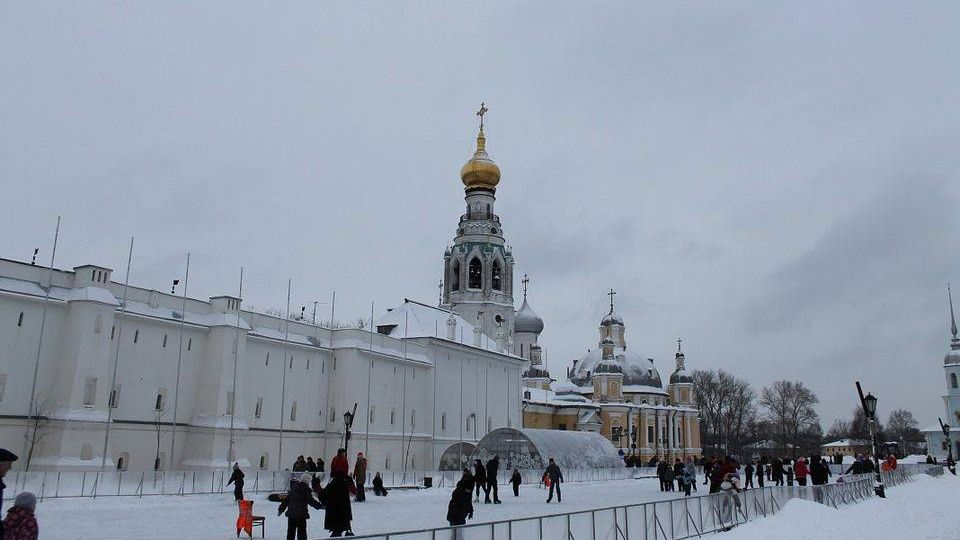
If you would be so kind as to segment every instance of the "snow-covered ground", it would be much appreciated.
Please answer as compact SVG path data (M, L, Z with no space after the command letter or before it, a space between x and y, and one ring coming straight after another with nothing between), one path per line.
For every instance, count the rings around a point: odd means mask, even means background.
M716 537L720 540L767 540L773 536L780 540L817 538L822 540L859 538L890 539L957 540L960 536L956 529L955 502L960 496L960 479L949 475L939 478L917 475L913 482L889 489L887 500L874 498L862 503L838 510L804 500L792 500L775 516L746 524ZM95 499L47 499L38 505L38 518L43 539L96 538L100 540L129 539L221 539L233 537L237 510L230 494L193 496L112 497ZM679 493L660 493L656 479L599 482L565 483L563 504L545 504L546 491L535 486L521 486L520 498L514 498L508 485L501 489L502 505L476 504L475 518L469 524L675 498ZM393 490L387 498L368 496L367 502L353 505L354 529L357 535L446 526L445 517L450 491L447 487L414 491ZM266 501L265 494L254 495L254 512L267 518L266 539L280 539L285 537L286 520L276 514L277 504ZM323 511L313 511L308 530L310 538L324 538Z
M859 538L867 539L956 540L960 537L957 515L957 501L960 496L960 478L948 474L936 479L920 473L914 477L914 481L888 489L886 499L872 498L862 503L839 509L835 509L809 501L793 499L776 515L742 525L729 532L716 535L716 540L810 540L847 540Z
M161 539L220 540L233 537L237 508L231 494L190 496L112 497L93 499L48 499L38 504L37 514L42 539L93 538L100 540L129 539L144 540ZM521 485L519 498L514 498L510 486L500 486L502 505L475 503L475 517L469 524L665 499L683 494L676 492L660 493L656 479L563 483L564 502L545 504L546 490L530 485ZM404 530L446 526L445 517L451 490L446 487L412 491L392 490L387 497L373 497L371 489L367 491L367 503L353 504L354 532L359 535ZM278 504L266 501L266 494L256 494L254 498L254 514L266 516L266 539L285 539L286 518L277 516ZM328 537L323 528L323 512L312 510L307 532L311 538Z

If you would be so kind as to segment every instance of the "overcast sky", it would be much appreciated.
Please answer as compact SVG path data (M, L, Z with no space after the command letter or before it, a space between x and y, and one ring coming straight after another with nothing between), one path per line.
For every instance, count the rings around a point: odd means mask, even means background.
M463 207L459 168L473 151L478 105L487 102L488 150L504 174L497 193L499 214L516 259L515 279L529 273L531 306L546 320L542 342L556 377L572 357L597 346L597 326L607 307L606 288L615 287L629 347L655 358L664 378L672 371L676 338L682 335L689 368L723 368L761 387L781 378L802 380L818 394L824 429L855 407L854 379L879 396L881 413L908 407L925 426L942 414L943 355L948 347L947 281L960 282L957 142L960 138L960 6L954 3L720 2L662 3L498 2L240 2L3 2L0 12L0 257L28 261L36 245L47 263L57 214L64 218L57 267L96 263L113 267L122 281L129 237L136 238L131 282L166 291L192 252L190 294L200 297L236 293L239 269L245 267L245 305L283 308L290 278L295 309L337 293L337 318L350 321L408 297L435 303L444 247L451 242Z

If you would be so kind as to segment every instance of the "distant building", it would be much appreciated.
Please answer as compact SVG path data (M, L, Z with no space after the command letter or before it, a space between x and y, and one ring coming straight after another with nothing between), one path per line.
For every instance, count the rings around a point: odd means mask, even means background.
M539 346L534 343L529 360L531 364L523 377L524 394L523 407L524 428L562 429L599 432L625 454L634 455L645 461L652 457L671 459L701 455L699 413L693 402L693 380L685 365L685 356L679 346L675 356L676 368L665 388L653 360L627 350L623 320L614 310L611 291L611 308L599 325L599 351L592 351L573 361L564 381L555 383L542 363Z
M844 456L855 456L858 454L864 454L869 455L871 452L871 444L869 440L851 439L843 439L836 441L821 445L822 454L827 457L832 457L837 455Z

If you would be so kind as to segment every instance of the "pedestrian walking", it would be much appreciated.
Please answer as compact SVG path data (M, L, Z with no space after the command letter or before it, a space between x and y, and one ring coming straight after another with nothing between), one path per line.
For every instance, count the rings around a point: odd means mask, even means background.
M747 463L747 464L744 468L745 481L744 482L744 490L754 487L753 484L754 466L752 461Z
M691 495L691 487L695 488L697 482L696 467L692 458L688 456L683 469L683 485L684 495L688 497Z
M710 481L711 477L712 468L714 464L714 459L706 459L705 457L703 465L704 479L703 485L707 485Z
M365 502L365 482L367 471L367 462L362 452L358 452L355 464L353 475L356 491L355 502Z
M657 474L660 484L660 491L663 492L669 491L669 486L666 479L668 469L670 468L666 461L660 461L657 465Z
M227 484L228 486L232 484L234 485L234 492L235 500L239 501L244 499L243 490L245 476L237 462L235 462L232 473Z
M674 478L677 484L677 491L682 491L684 488L683 484L684 482L683 478L684 472L684 465L680 458L676 458L673 468Z
M485 491L485 503L491 503L490 494L492 490L493 496L493 504L501 504L498 495L497 479L499 464L499 458L497 454L492 459L487 462L486 467L486 479L487 485Z
M794 486L794 470L792 466L788 460L784 465L787 484L789 486Z
M6 486L3 481L3 479L12 466L12 463L18 459L16 455L4 448L0 448L0 507L2 507L3 499L3 493ZM3 540L4 536L4 528L3 521L0 521L0 540Z
M476 459L474 465L473 481L476 490L476 494L473 500L479 503L481 489L488 497L486 483L486 472L485 467L480 459Z
M286 514L288 522L286 540L307 540L307 521L309 517L309 506L320 510L322 505L312 496L310 484L313 476L305 472L299 476L297 481L293 483L286 497L280 504L278 511L278 516Z
M510 479L510 483L512 484L513 490L515 497L519 497L519 487L522 482L522 478L518 470L515 468Z
M550 489L547 501L548 504L553 498L554 489L556 489L557 499L558 503L561 502L561 494L560 485L563 481L563 476L562 472L555 462L554 458L550 457L548 461L548 465L545 471L550 480Z

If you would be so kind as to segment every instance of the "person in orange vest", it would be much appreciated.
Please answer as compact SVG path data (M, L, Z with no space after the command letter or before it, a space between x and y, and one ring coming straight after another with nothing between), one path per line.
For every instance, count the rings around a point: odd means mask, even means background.
M236 521L236 532L238 539L242 530L245 531L251 539L252 537L253 515L252 510L254 502L255 501L238 499L239 515Z

